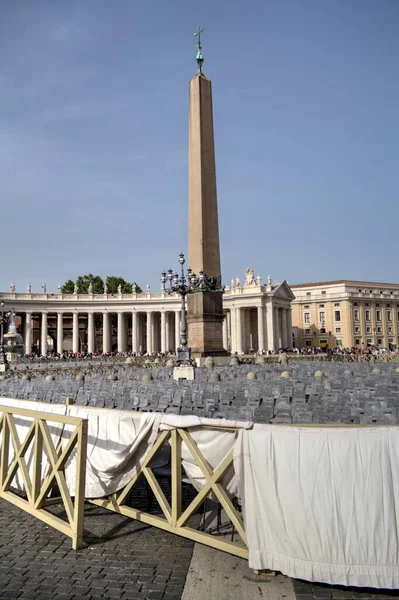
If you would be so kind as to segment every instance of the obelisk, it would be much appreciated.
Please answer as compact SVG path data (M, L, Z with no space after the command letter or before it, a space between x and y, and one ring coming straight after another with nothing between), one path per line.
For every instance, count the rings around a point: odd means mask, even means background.
M189 193L188 216L188 265L197 276L203 271L205 278L204 291L188 295L188 344L194 357L225 355L226 351L223 347L223 335L222 330L223 314L222 291L208 291L212 289L221 289L221 271L216 178L211 81L202 72L203 57L200 36L202 31L199 27L197 31L197 56L198 72L189 84Z

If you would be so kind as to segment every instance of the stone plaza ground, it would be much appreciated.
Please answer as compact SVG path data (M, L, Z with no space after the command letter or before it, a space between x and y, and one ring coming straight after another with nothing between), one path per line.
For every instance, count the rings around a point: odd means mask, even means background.
M246 561L203 546L195 545L189 541L90 505L86 506L86 547L78 551L71 550L70 540L31 516L0 499L0 599L55 600L89 600L94 599L151 600L206 600L213 598L220 600L379 600L399 597L399 592L336 587L293 580L281 575L267 580L256 578L248 568Z
M297 581L281 575L266 580L253 574L246 561L88 504L85 510L85 547L78 551L72 550L70 539L4 500L0 500L0 600L11 598L71 600L104 598L128 600L204 600L208 598L291 600L369 600L399 597L395 591L347 588ZM64 403L66 395L71 395L78 404L138 410L252 419L271 423L330 422L397 424L399 377L395 364L360 364L342 365L323 363L294 364L287 365L247 365L198 370L194 383L173 383L170 369L137 369L119 365L104 371L95 369L86 371L83 380L76 381L76 369L55 373L55 381L46 381L43 371L31 372L31 380L21 379L22 372L9 373L9 377L0 383L0 396ZM140 503L147 504L145 490L138 490ZM144 384L142 376L151 372L155 379ZM323 369L323 377L314 377L317 369ZM256 373L256 379L248 379L248 373ZM280 377L287 368L290 372L288 377ZM221 380L212 381L216 372Z

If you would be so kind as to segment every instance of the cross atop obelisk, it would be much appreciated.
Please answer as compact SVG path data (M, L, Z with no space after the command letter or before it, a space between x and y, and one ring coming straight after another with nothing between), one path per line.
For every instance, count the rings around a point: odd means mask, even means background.
M205 30L203 28L201 29L199 25L197 30L194 34L195 37L197 37L197 52L196 59L198 66L198 73L202 75L202 65L204 61L202 53L201 37L201 33Z
M188 218L188 266L197 274L202 271L208 279L212 278L216 281L221 281L221 274L217 198L211 82L202 72L203 60L201 38L202 30L199 26L195 35L197 39L197 54L198 74L190 81L189 96L189 195ZM188 296L188 335L193 357L224 354L222 328L223 314L222 295L221 291L212 291L208 289Z

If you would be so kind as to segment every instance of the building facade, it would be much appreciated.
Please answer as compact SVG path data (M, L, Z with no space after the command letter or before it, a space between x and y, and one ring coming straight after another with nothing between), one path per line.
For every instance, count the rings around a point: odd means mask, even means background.
M318 346L322 348L375 346L381 348L398 347L399 299L399 284L382 283L346 280L339 280L295 285L290 286L295 296L292 305L292 317L294 341L295 346L301 348Z
M140 294L84 294L18 293L14 290L9 293L0 293L0 301L4 302L4 311L15 311L18 330L24 338L25 353L37 352L44 356L51 350L60 354L65 351L94 353L99 352L109 353L113 351L123 352L130 351L137 353L175 352L179 345L181 310L181 300L177 294L169 295L163 291L157 294L149 292ZM230 352L245 353L251 351L275 351L279 349L292 347L291 302L294 297L286 281L274 285L270 277L266 285L262 285L259 277L255 279L250 275L242 286L237 278L223 295L223 346Z

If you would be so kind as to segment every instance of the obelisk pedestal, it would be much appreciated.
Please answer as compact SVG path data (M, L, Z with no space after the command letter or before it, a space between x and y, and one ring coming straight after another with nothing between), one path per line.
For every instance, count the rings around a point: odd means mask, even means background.
M200 71L190 82L189 153L189 196L188 219L188 265L197 275L202 271L208 279L213 278L221 280L221 274L215 160L211 82ZM226 351L223 347L223 315L222 292L202 291L188 295L188 344L191 348L193 357L227 355Z

